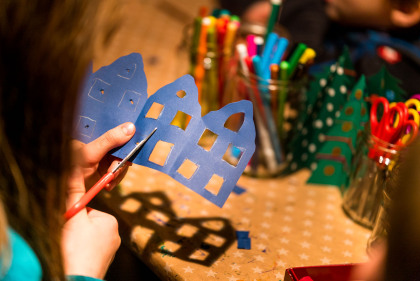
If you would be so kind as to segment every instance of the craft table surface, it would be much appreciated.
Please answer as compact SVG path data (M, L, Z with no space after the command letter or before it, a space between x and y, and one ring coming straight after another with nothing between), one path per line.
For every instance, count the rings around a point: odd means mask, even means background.
M148 168L136 165L132 167L120 186L109 193L102 193L102 200L119 220L123 242L130 244L138 256L163 280L282 280L286 268L300 266L364 262L366 258L366 242L370 232L347 218L341 208L341 195L337 188L327 186L309 185L305 183L310 171L301 171L287 177L272 179L259 179L242 176L237 184L246 190L241 194L232 193L223 208L215 206L166 175ZM251 250L237 249L235 230L249 231L251 242Z
M282 280L286 267L361 262L366 260L366 244L370 231L356 224L346 217L341 208L341 193L334 187L309 185L305 184L310 172L305 170L283 178L259 179L242 176L237 184L246 190L240 195L232 193L223 208L215 206L166 175L145 167L133 165L120 186L109 193L104 191L100 195L101 204L118 218L122 240L163 280ZM180 47L184 27L193 20L202 4L212 5L213 0L120 0L124 18L117 34L108 49L97 49L94 65L95 70L101 66L109 64L121 56L136 52L141 53L143 57L149 95L187 72L188 66L188 53ZM237 249L235 230L249 231L251 242L251 250Z

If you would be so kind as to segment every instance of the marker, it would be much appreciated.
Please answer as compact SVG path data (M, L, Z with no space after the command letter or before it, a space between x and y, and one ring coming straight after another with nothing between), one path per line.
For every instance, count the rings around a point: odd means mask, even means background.
M295 49L291 55L288 61L289 65L287 76L287 77L289 80L292 76L298 64L299 60L306 49L307 48L306 44L302 43L298 43L297 47Z
M280 6L282 2L281 0L271 0L271 4L272 8L270 16L268 23L266 33L266 37L265 37L267 40L268 35L272 32L275 24L278 18L280 9Z
M288 81L289 63L286 61L282 61L280 64L280 79L281 83L280 84L281 86L279 94L278 109L278 113L277 117L278 121L278 131L281 137L283 137L284 112L287 95L288 85Z

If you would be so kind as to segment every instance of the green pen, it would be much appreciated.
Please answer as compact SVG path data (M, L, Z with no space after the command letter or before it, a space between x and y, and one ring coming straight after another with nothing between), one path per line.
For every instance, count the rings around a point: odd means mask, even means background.
M289 86L288 74L290 67L289 63L286 61L282 61L280 64L280 88L281 86L279 93L277 118L278 120L278 130L280 137L281 140L283 136L283 132L284 112L287 95L288 86Z
M271 0L271 4L272 8L270 16L267 27L265 38L265 42L267 41L267 37L273 30L275 24L278 18L279 13L280 9L280 6L282 2L282 0Z
M298 64L299 60L304 52L307 48L307 45L303 43L299 43L291 55L288 61L289 65L287 73L287 79L290 79L295 71Z

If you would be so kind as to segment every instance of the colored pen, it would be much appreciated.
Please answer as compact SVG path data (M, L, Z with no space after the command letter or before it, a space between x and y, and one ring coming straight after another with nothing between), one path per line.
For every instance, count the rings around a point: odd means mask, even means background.
M68 209L64 215L66 221L73 217L75 215L81 210L86 207L89 202L109 183L115 178L115 174L119 169L123 167L128 160L139 151L139 150L150 138L155 132L157 129L156 127L147 137L136 145L124 159L120 162L116 168L106 174L91 188L81 197L81 199L70 208Z
M303 54L307 47L306 44L302 43L298 43L298 44L288 60L289 66L287 74L287 78L290 79L292 76L298 64L299 60Z
M278 18L280 9L280 6L282 2L281 0L271 0L271 4L272 8L270 16L267 27L266 34L266 40L268 36L271 32L272 32L275 24Z
M286 103L288 86L289 86L288 80L289 64L287 61L282 61L280 64L280 86L281 86L279 94L278 105L278 111L277 115L278 125L278 131L281 137L283 137L283 130L285 103Z

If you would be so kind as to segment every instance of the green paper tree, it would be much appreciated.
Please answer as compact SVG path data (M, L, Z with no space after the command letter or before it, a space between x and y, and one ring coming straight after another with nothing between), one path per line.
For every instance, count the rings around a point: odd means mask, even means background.
M343 193L348 184L349 177L352 171L351 167L352 159L357 147L358 139L362 134L365 126L369 120L368 115L367 104L365 100L366 86L365 76L361 76L349 96L348 100L338 114L336 119L334 120L334 124L322 138L323 141L322 146L316 155L316 164L312 165L315 167L311 176L308 180L308 183L333 185L339 187Z
M326 134L332 126L342 107L348 99L348 89L352 88L355 82L356 75L347 47L336 63L332 64L321 73L315 76L316 78L308 87L306 102L305 101L306 108L301 114L293 135L294 136L288 145L288 152L286 157L289 164L284 173L290 173L302 168L314 167L315 163L315 154L319 149L323 140L320 137Z
M408 98L407 94L404 90L400 88L401 81L397 78L390 74L386 67L384 65L377 74L375 74L368 78L367 86L369 95L376 95L384 97L390 102L397 102L404 101Z

